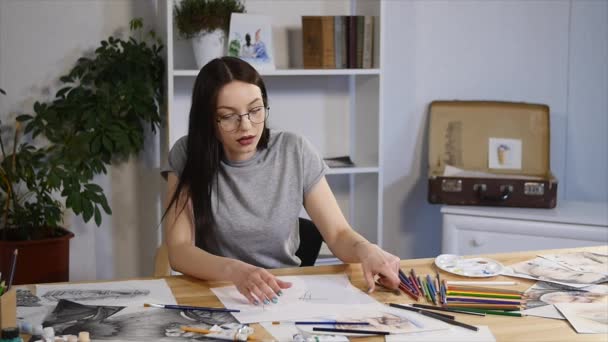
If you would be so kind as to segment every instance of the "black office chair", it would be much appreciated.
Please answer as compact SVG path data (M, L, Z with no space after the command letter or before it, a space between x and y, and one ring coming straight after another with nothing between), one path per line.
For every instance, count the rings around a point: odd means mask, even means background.
M301 259L301 267L308 266L314 266L316 260L319 254L323 239L315 224L310 220L299 217L299 228L300 244L298 249L295 254Z

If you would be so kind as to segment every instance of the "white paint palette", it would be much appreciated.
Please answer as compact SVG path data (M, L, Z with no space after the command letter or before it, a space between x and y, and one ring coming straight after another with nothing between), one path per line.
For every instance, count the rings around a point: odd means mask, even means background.
M477 257L478 258L465 258L461 256L450 254L442 254L435 258L435 263L440 269L449 273L469 277L491 277L500 275L504 267L501 263L493 259Z

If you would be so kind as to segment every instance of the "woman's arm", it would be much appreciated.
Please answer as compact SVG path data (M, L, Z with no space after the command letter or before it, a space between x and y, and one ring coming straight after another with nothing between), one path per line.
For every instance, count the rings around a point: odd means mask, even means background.
M233 281L240 292L254 304L268 300L276 298L275 293L280 293L281 288L287 288L291 284L280 281L267 271L263 269L234 259L213 255L195 246L194 241L194 225L188 204L189 198L183 192L178 199L167 211L166 218L165 242L168 248L169 260L172 269L197 278L207 280ZM171 171L168 175L168 185L167 202L171 199L177 186L178 178Z
M376 245L371 243L362 236L352 229L345 218L324 176L305 196L303 205L320 232L331 251L343 262L354 263L361 263L363 268L364 276L371 292L374 288L374 275L380 275L384 285L393 288L397 288L399 284L398 272L399 268L399 258L384 251Z

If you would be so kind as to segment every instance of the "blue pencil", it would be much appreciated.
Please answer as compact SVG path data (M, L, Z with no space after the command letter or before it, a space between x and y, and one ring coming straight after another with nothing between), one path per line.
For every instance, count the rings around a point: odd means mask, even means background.
M169 309L186 310L197 310L201 311L222 312L240 312L240 310L234 309L219 308L207 307L190 306L182 305L157 304L150 304L146 303L145 302L144 307L152 307Z

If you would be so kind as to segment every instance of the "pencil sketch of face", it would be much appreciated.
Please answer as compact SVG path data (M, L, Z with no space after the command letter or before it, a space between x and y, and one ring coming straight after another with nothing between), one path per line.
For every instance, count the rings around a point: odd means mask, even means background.
M597 273L608 274L608 255L589 252L578 252L576 253L548 255L542 257L557 262L572 270L582 272L593 272Z
M31 293L31 291L24 289L17 289L16 292L16 306L29 307L37 307L41 306L40 300L41 299Z
M534 260L518 264L512 266L513 270L520 273L526 274L541 280L554 281L577 284L593 284L608 281L608 276L600 274L594 273L579 272L570 270L551 262L538 262Z
M406 318L398 316L388 313L383 313L382 316L371 317L367 317L360 320L364 322L368 322L372 327L377 328L377 330L386 330L390 331L403 330L408 330L416 327ZM353 328L353 326L343 325L345 326L336 325L337 328ZM352 322L352 320L357 321L357 319L346 319Z
M606 302L607 296L602 294L586 292L582 291L554 291L540 296L539 300L547 304L566 303L597 303Z

